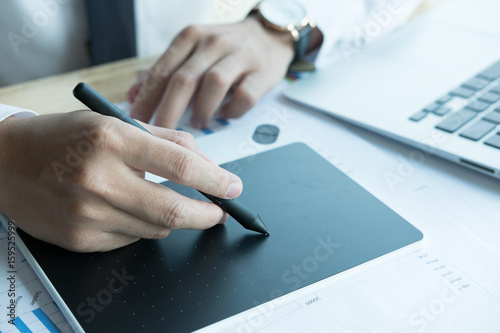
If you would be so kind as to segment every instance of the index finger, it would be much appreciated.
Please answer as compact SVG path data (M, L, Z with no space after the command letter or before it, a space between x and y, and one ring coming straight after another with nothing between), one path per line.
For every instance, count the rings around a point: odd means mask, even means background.
M196 153L188 149L166 140L155 137L132 126L129 131L134 134L127 137L124 149L124 155L123 160L129 167L143 171L146 171L165 178L180 184L194 188L221 198L236 198L241 194L243 187L241 179L237 176L208 161Z

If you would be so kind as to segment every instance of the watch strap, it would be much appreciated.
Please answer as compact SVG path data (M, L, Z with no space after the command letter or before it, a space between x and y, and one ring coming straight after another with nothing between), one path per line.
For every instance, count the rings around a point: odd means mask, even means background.
M305 57L306 56L310 40L311 32L313 29L312 25L308 24L305 27L299 31L299 39L295 44L294 49L295 53L294 62L297 61L302 61Z
M307 53L309 44L311 37L311 33L315 26L314 22L310 21L301 30L297 30L299 35L298 41L294 42L294 57L292 63L290 64L289 71L299 72L306 71L311 71L315 70L314 64L310 62L305 60ZM261 18L261 22L267 27L270 28L266 23L265 19L260 15L260 5L261 1L258 1L252 9L248 15L257 14Z

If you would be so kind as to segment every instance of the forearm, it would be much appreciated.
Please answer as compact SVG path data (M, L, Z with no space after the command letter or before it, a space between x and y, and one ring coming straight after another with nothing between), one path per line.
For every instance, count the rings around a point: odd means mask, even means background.
M3 162L7 155L7 151L9 146L10 137L10 133L9 129L10 129L9 123L12 119L9 117L0 122L0 169L3 175L4 171ZM1 208L1 201L4 188L0 182L0 212L2 211Z
M9 174L12 172L10 164L8 163L10 158L9 156L16 145L13 141L14 137L13 129L13 125L16 121L16 118L23 118L37 115L35 112L8 105L2 104L0 102L0 180L0 213L7 213L8 207L5 206L7 202L6 198L9 194L8 185L7 187L4 180L10 178Z
M13 133L14 129L14 125L17 120L15 116L11 116L0 122L0 212L9 215L8 204L9 190L10 188L7 183L7 180L11 178L13 170L11 170L17 166L11 164L12 154L16 147L15 138Z

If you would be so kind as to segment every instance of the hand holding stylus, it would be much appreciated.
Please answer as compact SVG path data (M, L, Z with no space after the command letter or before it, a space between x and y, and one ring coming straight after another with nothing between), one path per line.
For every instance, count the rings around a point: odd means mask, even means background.
M79 83L75 88L73 92L75 97L91 109L101 114L119 119L149 134L153 134L132 118L123 112L88 85L84 83ZM249 209L237 201L227 197L227 195L221 198L205 192L197 187L196 182L193 187L198 188L201 193L210 200L230 215L246 229L258 232L265 235L269 235L267 228L260 217ZM190 186L189 184L177 181L177 179L170 179L173 181Z
M143 179L147 171L225 199L238 197L243 189L239 178L203 157L191 136L186 133L144 125L154 136L116 119L85 110L70 113L24 118L11 117L1 123L0 140L0 185L0 211L16 223L18 227L35 237L71 250L81 252L106 251L126 245L142 238L154 239L166 237L172 229L207 229L224 220L225 213L214 204L185 197L164 186Z

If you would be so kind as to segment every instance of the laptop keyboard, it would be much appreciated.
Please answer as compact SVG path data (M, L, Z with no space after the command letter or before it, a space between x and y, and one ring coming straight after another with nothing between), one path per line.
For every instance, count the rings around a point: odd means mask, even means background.
M459 87L451 91L428 106L414 114L409 118L411 121L418 122L432 115L444 118L435 127L440 130L450 133L456 133L462 138L468 140L477 141L500 150L500 60L475 77L465 82Z

